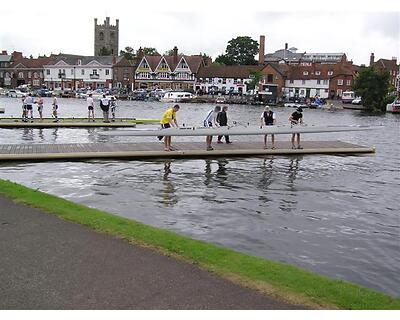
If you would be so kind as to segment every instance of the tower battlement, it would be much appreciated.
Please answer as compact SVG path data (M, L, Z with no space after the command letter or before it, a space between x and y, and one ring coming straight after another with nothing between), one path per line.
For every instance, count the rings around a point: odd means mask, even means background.
M116 19L115 25L110 24L110 17L106 17L103 24L98 24L98 20L96 17L94 20L94 56L109 55L118 55L119 39L119 19Z

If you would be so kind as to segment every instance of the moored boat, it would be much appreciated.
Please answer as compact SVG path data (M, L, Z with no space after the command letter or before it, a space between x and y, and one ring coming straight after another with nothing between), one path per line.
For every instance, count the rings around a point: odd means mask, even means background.
M164 94L164 95L160 100L160 102L185 102L190 100L194 98L194 96L192 93L188 92L182 92L172 91Z

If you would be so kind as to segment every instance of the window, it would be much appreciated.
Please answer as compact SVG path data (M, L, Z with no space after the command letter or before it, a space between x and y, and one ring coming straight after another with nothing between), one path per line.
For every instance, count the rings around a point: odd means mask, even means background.
M328 85L328 80L323 80L323 84L326 85Z
M107 75L111 74L110 73L109 71L111 70L107 69L105 71L106 76Z
M303 75L308 75L308 71L303 71Z
M306 82L306 80L302 80L302 81L303 86Z
M316 95L318 95L319 97L320 93L320 89L316 89Z
M38 73L36 72L34 72L33 75L34 78L38 78Z
M46 69L46 75L50 75L50 69Z
M24 76L23 72L19 72L18 75L18 76L19 79L23 79L24 77Z
M316 71L315 74L316 75L320 75L322 73L320 71Z
M338 89L337 92L337 96L340 96L341 98L342 94L342 89Z
M28 78L31 78L32 76L32 74L29 70L28 74Z
M268 74L267 77L267 82L269 83L273 82L273 74Z
M226 79L224 78L222 82L224 84L226 84Z
M321 80L318 79L317 82L318 86L319 85L321 84Z
M328 71L327 75L328 73L328 77L329 75L333 75L333 71L329 70L331 71Z
M104 40L104 34L105 33L101 32L99 34L99 40L102 41Z
M300 90L300 95L304 95L304 90L302 90L304 89Z
M81 75L85 75L85 69L81 69Z
M338 79L337 82L338 85L343 85L343 79Z
M93 69L92 72L93 75L97 75L98 73L97 69Z
M4 73L1 71L0 74L0 78L3 78Z
M324 92L327 93L330 91L328 89L324 89Z
M351 84L351 80L347 80L346 83L347 86L350 86Z
M289 84L291 84L295 83L294 82L293 78L292 80L291 78L289 82L291 83Z

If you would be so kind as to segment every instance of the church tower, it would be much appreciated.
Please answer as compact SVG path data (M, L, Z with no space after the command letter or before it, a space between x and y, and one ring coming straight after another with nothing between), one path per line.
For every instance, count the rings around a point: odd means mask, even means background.
M119 21L120 20L116 19L116 25L110 25L110 18L106 17L104 24L97 24L97 18L94 19L94 56L100 56L109 55L118 56L119 50L118 52L119 42Z

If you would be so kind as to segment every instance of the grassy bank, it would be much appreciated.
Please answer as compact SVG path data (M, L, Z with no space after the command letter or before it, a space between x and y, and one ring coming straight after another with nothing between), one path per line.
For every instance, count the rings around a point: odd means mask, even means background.
M60 198L7 181L0 180L0 194L10 198L17 202L29 205L43 210L48 213L54 214L63 219L83 225L91 229L146 246L154 248L162 253L174 256L199 265L201 267L246 286L251 287L293 303L304 304L314 307L349 309L400 309L400 299L394 299L384 294L343 281L333 280L293 266L274 262L240 253L200 241L195 240L164 230L152 227L127 219L70 202Z

